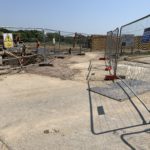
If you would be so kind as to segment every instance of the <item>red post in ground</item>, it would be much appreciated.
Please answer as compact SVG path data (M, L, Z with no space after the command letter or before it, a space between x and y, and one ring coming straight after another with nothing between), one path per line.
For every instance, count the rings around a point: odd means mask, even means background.
M112 68L111 66L107 66L105 69L105 71L109 71L113 69Z

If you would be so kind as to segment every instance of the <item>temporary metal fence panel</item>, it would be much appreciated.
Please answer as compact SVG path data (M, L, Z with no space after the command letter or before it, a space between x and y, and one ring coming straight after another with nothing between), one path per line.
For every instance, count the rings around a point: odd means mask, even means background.
M79 48L78 45L75 45L75 33L71 32L60 31L60 51L65 51L71 53L71 52L75 47Z
M48 29L44 29L44 47L45 51L49 53L49 54L54 53L55 53L60 50L60 31Z
M108 31L110 32L107 32L106 43L105 55L106 61L106 65L110 65L108 66L112 65L110 63L110 54L112 47L112 31Z
M143 122L144 123L149 120L150 116L149 93L150 89L149 87L150 83L150 15L147 16L132 22L126 25L122 26L120 30L119 49L118 53L117 74L118 77L123 75L126 79L123 80L121 79L123 83L127 86L136 98L135 98L134 102L132 101L134 105L139 103L142 105L139 107L142 109L137 108L136 108L142 118ZM130 97L129 93L125 90L124 90L128 96L129 97Z
M112 37L111 41L112 39L111 45L112 47L110 53L110 61L113 73L112 71L113 76L114 75L116 75L117 65L117 58L118 46L118 42L119 28L116 28L116 29L112 31Z
M97 101L97 109L101 107L101 113L99 110L98 113L99 115L103 115L103 117L100 117L100 130L99 134L105 133L111 131L115 132L115 127L111 126L116 123L118 117L119 122L117 124L121 131L124 127L131 128L140 125L145 125L150 123L150 112L149 93L145 93L150 91L150 67L149 65L150 61L149 48L145 49L145 48L140 49L140 53L135 47L135 37L140 35L135 32L136 28L141 34L141 40L142 45L150 43L150 35L149 28L150 26L149 17L145 17L137 21L122 27L120 36L118 36L119 32L118 28L113 31L107 32L106 48L105 52L106 64L112 67L112 73L120 78L120 79L110 84L108 84L103 87L99 86L101 81L94 81L95 76L91 76L88 81L90 105L93 97ZM104 103L108 101L103 97L101 103L99 96L98 94L111 98L109 106ZM113 122L111 122L114 108L116 111L115 118L116 120ZM124 100L123 102L119 103L113 101L112 99L120 101ZM118 75L125 75L127 79L122 79L123 76ZM110 118L109 118L109 111L106 110L110 106L109 110L110 110ZM107 125L112 129L113 130L107 130ZM107 111L108 114L106 116L104 109ZM134 27L129 30L133 23ZM91 107L92 116L94 114ZM145 21L146 25L142 25ZM90 62L90 66L94 66ZM93 68L90 68L90 73ZM126 35L130 33L130 36ZM117 105L119 107L113 107ZM93 127L92 131L95 131ZM93 120L96 121L96 118ZM91 83L93 84L91 87ZM89 92L93 92L92 94Z
M90 43L89 45L90 40L90 36L85 34L77 33L69 32L61 31L60 34L60 49L61 51L68 50L70 54L70 49L72 53L80 53L86 50L90 49Z
M21 50L23 43L25 46L27 51L34 52L38 52L46 57L46 55L52 54L56 54L61 53L59 54L70 53L81 53L81 52L86 50L86 51L90 50L90 43L91 37L90 35L78 33L61 31L49 29L39 28L25 28L7 27L1 27L0 30L0 45L3 45L3 33L12 33L13 37L14 47L8 50L16 51L17 49L17 52ZM4 47L0 47L1 50Z
M149 77L150 71L150 15L147 16L132 22L128 24L121 27L120 32L119 54L120 55L117 70L117 75L125 75L127 79L131 79L131 81L139 80L143 80L149 82L150 82L150 75Z
M82 38L82 51L85 51L83 52L87 51L91 51L91 35L87 34L81 34L83 35Z
M114 75L116 75L117 64L117 60L118 44L118 40L119 28L116 28L115 30L107 32L106 47L105 53L106 61L106 65L110 66L112 68L112 72L110 72Z
M22 28L6 27L2 27L1 29L0 27L1 34L0 32L1 36L3 33L12 33L13 36L14 46L12 49L9 50L16 51L20 51L22 47L23 43L24 44L27 50L30 51L37 51L38 48L41 47L39 48L44 48L44 30L40 28Z

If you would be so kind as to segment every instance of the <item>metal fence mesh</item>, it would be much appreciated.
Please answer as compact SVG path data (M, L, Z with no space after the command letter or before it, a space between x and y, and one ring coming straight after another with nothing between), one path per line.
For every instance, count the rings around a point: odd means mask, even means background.
M12 33L13 37L14 46L12 49L8 49L13 51L15 50L19 51L19 48L20 50L22 46L21 43L25 45L27 50L27 51L38 52L41 54L45 55L62 54L68 54L81 53L85 51L85 50L89 50L90 52L90 47L88 42L90 38L90 35L83 34L79 33L70 32L55 30L40 28L24 28L6 27L1 27L0 30L0 45L3 45L3 33ZM2 46L1 49L3 48Z
M75 43L75 33L71 32L67 32L61 31L60 34L60 46L61 44L60 50L64 50L62 51L67 50L69 51L67 52L70 52L71 54L71 52L74 48L79 49L79 45Z
M116 75L117 63L117 58L118 44L118 40L119 28L116 28L115 30L107 32L106 47L105 53L106 63L107 65L112 67L112 72L110 72L114 75Z
M117 73L119 75L125 75L127 79L131 79L131 81L140 80L144 80L149 82L150 80L149 73L150 75L150 65L149 67L150 59L150 16L147 16L143 18L128 24L121 27L120 32L120 40L119 47L120 49L119 54L120 56L118 60Z
M58 50L59 50L60 46L60 32L55 30L45 29L43 30L44 34L44 39L45 49L49 51L50 52L54 52Z
M139 101L138 103L141 103L141 107L145 108L144 111L140 112L141 111L139 108L139 112L144 116L148 116L149 119L150 117L150 107L148 99L149 95L150 87L150 58L150 15L149 15L145 17L144 17L121 27L120 32L119 46L119 50L117 55L119 56L117 62L117 76L123 75L127 78L124 80L122 80L123 82Z
M29 52L30 51L36 51L37 47L37 43L39 42L40 48L44 48L44 30L39 28L38 29L36 28L37 29L31 28L18 28L8 27L4 27L6 28L1 28L1 33L2 31L1 35L1 37L3 33L12 33L14 42L14 47L9 50L16 51L17 51L17 52L21 50L23 44L25 44L25 45ZM2 41L2 38L1 39Z
M106 65L110 65L110 60L109 62L110 58L110 55L112 47L112 31L108 31L110 32L107 32L106 43L105 55L106 61Z
M117 28L113 31L112 32L112 43L111 56L110 54L111 58L110 56L111 61L111 65L113 70L113 75L116 75L117 63L117 58L118 44L118 40L119 28Z

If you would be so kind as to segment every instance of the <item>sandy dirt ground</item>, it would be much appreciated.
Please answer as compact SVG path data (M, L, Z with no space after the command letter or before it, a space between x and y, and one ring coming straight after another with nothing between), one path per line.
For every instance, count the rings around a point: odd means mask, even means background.
M139 115L135 110L129 100L123 102L119 102L87 91L88 87L86 78L88 74L89 61L92 61L92 68L89 77L90 81L88 86L103 86L110 83L110 81L104 81L104 76L109 72L105 72L104 61L99 61L98 58L104 54L95 52L92 53L88 53L84 56L71 56L64 59L58 59L53 62L54 67L44 67L32 66L17 74L0 76L0 150L92 150L90 149L99 150L130 150L131 146L139 150L150 150L150 124L144 124ZM150 115L139 103L136 98L132 98L142 113L147 123L150 121ZM149 93L142 94L141 96L149 109L150 108ZM103 105L105 113L104 115L98 115L97 108Z

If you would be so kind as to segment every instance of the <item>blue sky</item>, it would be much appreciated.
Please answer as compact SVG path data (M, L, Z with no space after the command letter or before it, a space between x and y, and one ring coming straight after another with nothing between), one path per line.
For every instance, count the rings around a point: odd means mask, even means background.
M40 27L66 31L77 32L87 33L94 34L104 34L108 31L139 18L144 16L150 14L150 0L0 0L0 26L26 27Z

